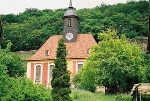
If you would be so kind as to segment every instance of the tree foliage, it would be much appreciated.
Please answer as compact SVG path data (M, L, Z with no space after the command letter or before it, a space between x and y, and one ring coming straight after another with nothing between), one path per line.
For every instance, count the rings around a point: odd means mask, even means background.
M125 33L126 37L133 38L139 36L147 36L148 30L147 24L148 22L148 1L144 0L139 0L141 1L130 1L125 4L119 3L115 5L98 4L101 5L94 8L86 8L77 10L77 13L80 18L79 33L91 33L93 34L95 39L97 40L97 34L102 31L105 30L105 31L109 28L114 29L117 31L117 35L122 36L120 35ZM29 8L24 11L24 12L17 15L13 14L2 15L2 17L4 33L5 40L1 41L0 43L3 49L4 48L5 48L9 40L13 43L12 44L11 51L32 50L39 49L39 48L51 35L62 34L63 28L63 18L62 20L63 15L66 10L67 9L61 9L53 10L47 9L43 10L39 10L35 8Z
M0 100L3 101L52 101L52 99L50 93L50 89L46 88L42 85L38 85L32 84L34 83L30 80L25 78L16 78L18 79L8 77L6 76L0 76Z
M1 69L0 67L0 72L5 75L6 74L10 77L17 77L24 76L24 75L26 71L26 70L23 66L23 61L22 61L20 56L14 53L10 52L11 44L10 42L9 44L8 44L6 49L0 49L0 65Z
M143 75L145 69L142 63L143 60L144 62L143 53L142 51L137 45L129 43L124 35L122 35L120 39L116 36L116 32L114 31L109 30L105 32L99 34L99 39L101 40L98 44L98 45L93 47L92 49L92 53L91 54L87 60L84 66L81 70L78 75L80 75L80 86L81 86L85 89L92 91L92 92L95 91L96 86L102 85L106 87L114 87L119 89L121 91L119 92L126 91L127 91L127 87L131 87L136 83L142 82L142 80L145 81L145 77Z
M62 39L60 39L58 43L57 53L56 58L54 62L55 64L55 69L54 67L52 76L53 78L51 83L52 85L52 95L53 101L72 101L69 95L71 92L70 85L71 87L70 80L70 75L68 73L67 69L66 54L66 47L64 43L64 40Z
M0 101L35 101L52 101L51 95L50 94L50 90L44 86L42 85L34 85L32 81L22 77L23 76L25 75L25 68L23 66L23 62L19 56L20 55L18 55L14 53L10 52L11 45L10 41L6 49L0 49Z

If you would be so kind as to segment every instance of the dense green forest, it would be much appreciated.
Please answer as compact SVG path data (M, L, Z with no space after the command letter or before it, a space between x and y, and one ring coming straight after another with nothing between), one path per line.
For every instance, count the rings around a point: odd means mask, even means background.
M148 12L149 2L146 0L143 0L139 1L129 1L125 4L119 3L115 5L107 5L103 3L98 6L94 8L87 8L76 10L78 15L80 18L79 33L92 33L95 39L97 40L97 34L108 29L112 29L116 30L118 35L125 34L127 38L142 37L146 37L148 32ZM52 35L60 35L62 34L63 26L63 22L62 18L64 13L67 9L68 8L52 10L51 9L39 10L35 8L28 8L30 9L26 9L23 13L17 14L18 15L12 14L2 15L3 26L4 34L4 40L0 42L1 48L5 48L8 42L12 43L11 51L19 51L34 50L39 49L40 46Z

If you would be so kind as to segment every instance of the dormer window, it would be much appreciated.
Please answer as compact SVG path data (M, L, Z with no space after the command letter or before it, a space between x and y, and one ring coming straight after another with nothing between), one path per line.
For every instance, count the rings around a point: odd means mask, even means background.
M86 52L86 54L90 54L90 49L87 49Z
M66 53L66 55L69 55L70 54L70 50L67 50Z
M45 52L45 56L49 56L49 54L50 50L46 50Z
M68 19L68 27L71 27L71 19Z

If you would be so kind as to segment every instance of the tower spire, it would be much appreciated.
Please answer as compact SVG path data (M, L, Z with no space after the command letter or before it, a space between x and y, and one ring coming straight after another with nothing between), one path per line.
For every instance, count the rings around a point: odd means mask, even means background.
M72 0L70 0L69 7L67 8L73 8L72 4Z

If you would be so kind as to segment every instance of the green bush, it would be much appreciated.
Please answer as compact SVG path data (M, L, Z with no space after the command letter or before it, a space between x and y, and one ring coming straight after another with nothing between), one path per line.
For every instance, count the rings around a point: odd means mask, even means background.
M15 78L6 77L2 76L4 77L0 77L0 101L52 101L50 91L51 90L44 87L46 86L40 85L36 85L32 83L32 81L25 78L21 78L13 79Z
M142 101L150 101L150 95L142 95L141 97Z

